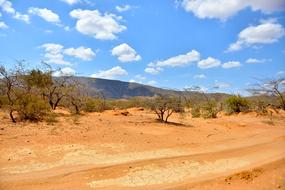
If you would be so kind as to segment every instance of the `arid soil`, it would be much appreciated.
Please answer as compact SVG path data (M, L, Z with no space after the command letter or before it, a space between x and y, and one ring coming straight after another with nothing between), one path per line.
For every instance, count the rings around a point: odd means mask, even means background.
M155 115L150 111L135 108L127 110L107 111L101 113L90 113L79 116L73 116L62 110L58 111L58 122L22 123L12 124L6 113L0 111L0 190L58 190L113 189L177 189L181 190L192 189L225 189L260 190L285 189L285 113L281 111L270 116L258 116L254 113L242 114L231 116L221 116L216 119L192 119L189 114L177 114L170 118L171 124L158 123L155 119Z

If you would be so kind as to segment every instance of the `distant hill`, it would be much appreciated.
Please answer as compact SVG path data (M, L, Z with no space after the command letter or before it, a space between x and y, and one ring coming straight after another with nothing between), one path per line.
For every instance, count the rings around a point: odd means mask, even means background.
M194 99L199 99L203 98L202 94L198 92L184 92L175 90L159 88L147 85L136 83L126 82L115 80L102 79L98 78L78 77L74 77L74 80L78 81L86 86L88 91L91 96L103 96L108 99L124 99L139 96L151 97L157 95L162 95L177 96L182 94L185 96L190 97ZM229 97L230 95L222 93L212 93L208 96L217 100L223 99Z

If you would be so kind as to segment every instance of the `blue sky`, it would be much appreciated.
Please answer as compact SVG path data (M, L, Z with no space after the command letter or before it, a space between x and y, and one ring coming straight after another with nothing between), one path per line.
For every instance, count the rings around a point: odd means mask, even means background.
M40 67L40 61L48 62L54 69L60 69L55 75L63 75L74 74L80 76L84 76L114 79L141 83L162 87L181 89L195 85L200 85L204 90L234 93L244 93L249 84L255 82L256 78L272 78L284 75L285 71L285 13L285 0L270 1L266 0L182 0L178 1L172 0L141 1L135 0L52 0L0 0L0 62L6 66L12 67L16 60L26 60L31 67Z

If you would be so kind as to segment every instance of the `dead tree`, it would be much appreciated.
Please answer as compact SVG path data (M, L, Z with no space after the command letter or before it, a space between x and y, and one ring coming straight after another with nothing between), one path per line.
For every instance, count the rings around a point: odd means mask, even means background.
M252 88L247 89L251 94L256 95L270 95L278 97L280 101L281 107L284 111L285 109L285 99L284 95L285 89L285 77L281 77L283 78L275 79L269 79L261 80L258 83L254 84Z

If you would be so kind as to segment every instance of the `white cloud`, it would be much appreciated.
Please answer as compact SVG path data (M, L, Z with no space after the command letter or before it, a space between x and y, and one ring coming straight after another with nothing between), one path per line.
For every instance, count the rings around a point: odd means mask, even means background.
M117 46L112 49L112 54L113 56L117 56L120 61L123 62L128 62L137 61L141 60L141 56L137 54L137 52L131 47L128 44L124 43Z
M70 5L71 5L81 2L79 0L60 0Z
M241 63L237 61L230 61L225 63L221 66L226 69L237 67L241 67Z
M159 61L155 63L152 63L157 67L179 67L188 65L196 61L199 61L200 59L200 53L195 50L193 50L187 53L188 54L183 54L169 58L163 61Z
M262 59L250 58L246 60L246 63L252 64L257 63L264 63L268 61L270 61L270 59Z
M233 51L237 51L245 47L248 47L263 44L270 44L276 42L282 37L285 35L285 30L282 25L276 22L276 20L272 19L271 20L263 21L260 25L254 26L250 26L241 31L238 36L238 40L234 43L230 45L227 51L229 52Z
M124 76L128 75L128 72L120 67L121 66L118 66L114 67L108 70L102 71L102 70L97 73L91 75L91 77L96 78L113 79L120 76Z
M81 33L95 38L101 40L113 40L117 38L116 34L126 30L126 27L120 24L119 21L122 18L112 14L106 13L103 15L97 10L86 10L76 9L70 12L70 17L78 19L76 25L76 29Z
M230 86L230 84L223 82L218 81L216 80L214 85L213 88L218 89L223 89L231 87Z
M81 46L77 48L69 48L64 50L63 53L67 55L76 57L81 59L85 61L89 61L93 59L96 55L90 48L86 48L82 46Z
M64 47L62 45L58 44L50 43L45 43L47 44L43 44L41 47L45 49L45 53L44 57L47 59L45 60L48 64L49 63L64 65L70 65L70 62L64 60L64 55L62 53Z
M64 46L60 44L51 43L47 43L45 44L44 44L40 47L45 49L45 53L44 57L47 59L45 61L48 63L58 64L65 65L70 65L71 63L65 60L64 59L64 54L78 58L84 61L88 61L95 57L95 53L89 48L84 48L86 47L81 46L77 48L70 48L64 49Z
M20 12L16 12L13 17L14 18L18 20L25 21L23 22L30 23L30 17L28 15L19 13Z
M201 92L205 92L203 93L208 92L209 89L207 87L195 85L191 86L186 85L183 90L186 91Z
M0 7L3 11L12 15L14 19L20 20L26 22L28 24L30 23L30 19L28 15L24 14L22 14L16 11L13 7L11 2L7 0L0 0Z
M196 79L205 79L207 77L203 74L197 74L196 76L195 74L193 78Z
M122 6L116 6L116 10L119 12L124 12L130 10L132 7L129 5L126 5Z
M44 8L40 8L32 7L28 9L29 14L31 14L36 15L40 17L46 21L49 22L55 23L59 23L60 21L60 19L58 15L52 11L48 9Z
M210 0L182 0L181 6L188 12L192 12L196 17L203 19L207 18L214 19L212 18L223 20L225 20L232 16L236 14L240 11L249 7L254 11L258 11L259 10L266 13L283 10L285 9L285 1L283 0L276 0L272 1L264 0L214 0L216 1Z
M147 73L155 75L155 74L159 74L162 70L161 68L147 67L144 71Z
M69 67L67 67L60 69L60 70L53 73L53 76L57 77L66 76L72 76L76 74L76 71L73 69Z
M0 29L5 29L9 28L4 22L0 22Z
M202 69L207 69L215 67L219 67L221 65L221 61L217 59L211 57L207 57L209 58L202 60L198 62L198 67Z
M0 6L4 12L12 14L15 14L16 12L14 8L13 7L11 2L7 0L1 0L0 2Z
M141 83L142 84L145 79L146 81L146 77L140 75L136 75L133 80L132 78L129 82Z
M157 85L157 82L153 80L150 81L149 80L147 84L153 86Z

